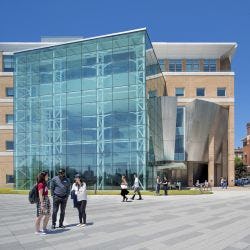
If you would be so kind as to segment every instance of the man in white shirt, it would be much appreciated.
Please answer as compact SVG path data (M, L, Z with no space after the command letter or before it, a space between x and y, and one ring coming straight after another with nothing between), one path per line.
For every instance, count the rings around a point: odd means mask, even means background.
M134 174L134 183L133 187L134 191L134 194L131 199L134 200L136 193L139 195L139 199L137 200L142 200L142 199L140 191L140 187L139 180L136 174Z

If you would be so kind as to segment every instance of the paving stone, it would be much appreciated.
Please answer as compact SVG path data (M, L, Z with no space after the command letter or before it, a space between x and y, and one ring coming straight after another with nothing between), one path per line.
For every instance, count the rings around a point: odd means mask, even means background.
M57 230L45 236L34 235L35 206L28 204L27 196L17 195L0 195L0 250L13 249L41 249L45 250L58 249L92 249L96 250L101 249L115 250L119 249L130 250L156 250L161 249L176 250L180 249L191 250L210 249L223 250L249 249L250 243L250 215L249 211L250 205L250 188L237 191L233 189L215 191L213 195L185 196L144 196L142 201L134 201L122 204L120 196L89 196L87 208L87 220L89 224L84 228L77 228L78 219L77 210L72 208L72 203L69 199L66 211L65 222L69 226L64 230Z

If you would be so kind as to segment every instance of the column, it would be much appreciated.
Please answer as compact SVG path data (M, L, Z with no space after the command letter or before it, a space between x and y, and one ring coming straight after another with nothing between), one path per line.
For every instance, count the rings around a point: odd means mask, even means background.
M212 188L213 186L214 188L214 173L215 169L214 158L214 135L210 136L209 134L209 138L208 153L208 181Z
M235 175L234 156L234 106L232 105L229 106L228 126L228 185L230 186L234 186Z
M188 162L187 165L187 170L188 184L189 187L193 187L193 167L192 163Z
M227 163L228 159L228 143L227 138L224 138L222 144L222 172L220 177L223 177L227 179L228 177L228 161Z

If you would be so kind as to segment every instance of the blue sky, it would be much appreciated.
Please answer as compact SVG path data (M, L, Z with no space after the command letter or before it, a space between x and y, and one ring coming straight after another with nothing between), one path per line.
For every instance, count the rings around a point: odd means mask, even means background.
M0 41L39 41L41 36L58 36L80 35L86 37L105 34L143 27L147 28L152 41L185 42L238 42L238 48L233 59L233 69L236 73L235 82L235 146L241 146L241 138L245 136L246 132L246 122L250 121L250 17L250 1L246 0L237 1L227 0L211 0L207 1L197 0L153 0L155 1L145 0L73 0L1 0L1 11L0 20L1 26L0 37Z

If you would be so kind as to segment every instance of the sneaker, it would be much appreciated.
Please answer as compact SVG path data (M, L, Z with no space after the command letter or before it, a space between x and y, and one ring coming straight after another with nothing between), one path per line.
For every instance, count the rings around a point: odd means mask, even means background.
M66 227L63 225L59 225L59 229L60 228L64 229Z
M44 229L40 232L42 233L46 233L47 234L51 232L49 229Z
M81 227L85 227L87 225L85 224L81 224Z
M83 224L80 223L75 226L78 227L79 227Z
M41 232L39 231L37 232L36 230L35 235L40 235Z
M140 199L136 199L139 200L144 200L142 198L138 198Z
M41 231L41 233L39 234L43 235L47 235L47 232L45 231Z

